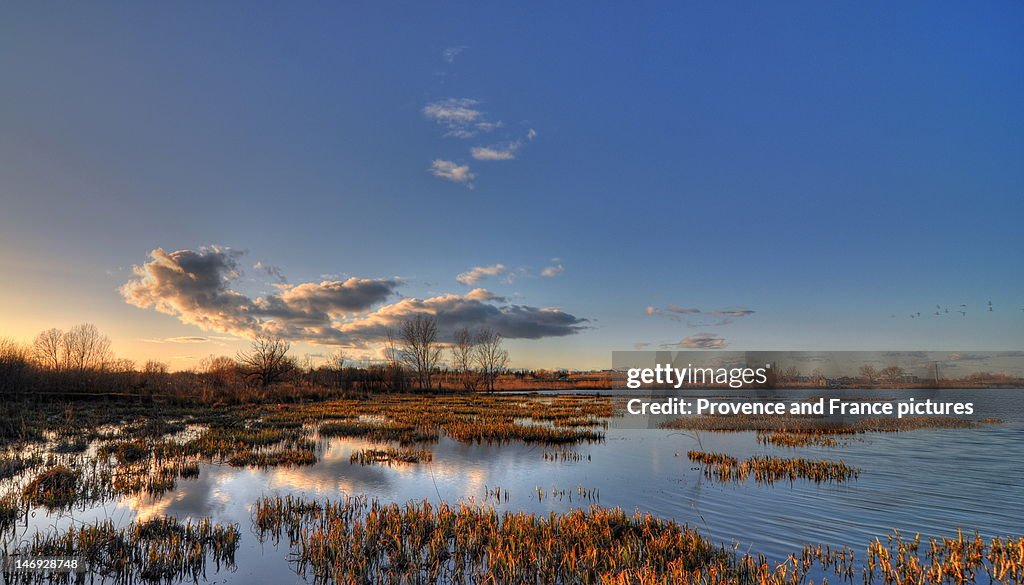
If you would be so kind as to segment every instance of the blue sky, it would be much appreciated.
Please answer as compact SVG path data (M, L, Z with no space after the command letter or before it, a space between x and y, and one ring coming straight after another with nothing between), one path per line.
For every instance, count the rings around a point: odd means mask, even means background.
M1024 8L1018 3L804 3L761 5L741 3L579 4L258 4L254 3L11 5L0 10L0 158L0 270L0 334L29 339L42 328L92 321L112 337L118 352L140 360L150 353L186 368L191 357L232 352L239 344L150 306L131 306L119 290L155 249L196 251L214 244L242 251L230 289L253 299L280 293L256 264L278 267L290 285L348 279L395 280L393 295L367 309L369 315L404 298L429 299L484 288L505 299L487 305L556 308L579 320L570 333L509 341L515 365L604 367L612 350L719 339L731 349L1021 349L1024 333L1021 219L1024 215ZM498 263L507 273L464 286L456 275ZM510 151L511 160L477 160L472 148ZM436 161L462 172L454 181L431 174ZM474 112L469 123L451 123L455 109ZM154 342L186 336L207 338L207 343ZM739 318L718 319L713 312L752 310ZM559 266L565 271L544 278L543 269ZM322 350L296 338L300 351Z

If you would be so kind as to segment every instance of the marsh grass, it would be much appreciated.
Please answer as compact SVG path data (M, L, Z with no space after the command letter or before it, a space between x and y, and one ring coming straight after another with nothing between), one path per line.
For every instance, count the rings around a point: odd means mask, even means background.
M57 465L38 474L23 490L23 496L28 503L38 506L44 506L51 509L64 507L73 503L78 495L78 490L81 473L65 465Z
M786 447L797 447L816 446L833 448L840 446L840 440L833 435L825 432L813 430L782 430L769 432L759 431L756 439L758 443Z
M10 494L0 497L0 536L14 525L21 512L18 499L15 494Z
M840 461L823 461L800 458L787 458L760 456L740 460L727 454L690 450L687 455L690 460L702 464L704 476L724 482L743 481L752 477L757 483L772 484L778 481L804 479L816 482L843 482L857 477L860 471Z
M889 583L921 583L931 585L985 582L994 583L1024 583L1024 537L1012 538L996 538L986 541L977 533L972 537L966 537L959 529L955 538L932 539L923 546L919 535L907 540L898 532L891 533L884 544L880 538L870 543L867 550L867 563L864 569L865 581Z
M835 574L841 582L853 582L857 574L853 550L809 546L777 563L713 544L688 527L640 513L630 515L617 508L590 507L561 514L538 515L497 511L487 505L412 502L402 505L352 497L337 501L318 501L289 496L263 498L253 507L253 526L259 538L277 542L283 537L290 542L295 571L304 575L312 573L314 583L522 583L638 585L690 583L704 585L808 585L813 570ZM884 545L881 539L870 542L861 576L864 584L963 585L969 583L1020 583L1024 577L1024 538L966 538L959 532L956 538L932 540L921 554L920 537L907 541L895 532ZM501 490L486 491L500 502Z
M565 450L559 450L557 451L547 451L543 452L543 458L545 461L558 462L579 462L584 460L591 461L592 457L589 453L584 456L584 455L575 451Z
M97 454L100 457L108 458L114 456L120 464L129 464L138 462L149 457L152 450L150 443L141 439L134 439L136 440L114 442L105 444L99 447Z
M392 448L386 449L363 449L353 453L350 457L350 463L364 465L375 465L379 464L390 465L406 463L413 463L428 462L432 460L433 456L430 451L405 448L398 449Z
M988 424L998 424L999 419L971 420L957 417L937 416L919 416L899 418L891 417L867 417L850 421L827 421L815 416L775 415L703 415L680 417L661 424L662 428L682 430L709 431L761 431L829 435L850 435L871 432L896 432L925 429L978 428Z
M237 453L228 458L227 463L234 467L240 467L249 466L261 468L280 466L301 466L316 464L317 458L313 450L297 449L285 449L277 451L249 451Z
M234 557L241 535L235 525L215 525L207 519L183 522L171 517L164 517L117 528L110 519L79 527L75 526L60 534L37 534L31 542L13 551L11 555L31 557L60 556L84 559L89 574L55 573L46 575L48 583L70 583L90 575L124 585L139 583L151 584L206 580L208 563L212 561L215 570L235 568ZM13 585L25 585L43 581L44 574L9 571L4 573L4 582Z
M38 454L33 454L28 456L16 455L4 455L0 456L0 480L11 478L20 474L24 471L38 466L43 464L43 458Z

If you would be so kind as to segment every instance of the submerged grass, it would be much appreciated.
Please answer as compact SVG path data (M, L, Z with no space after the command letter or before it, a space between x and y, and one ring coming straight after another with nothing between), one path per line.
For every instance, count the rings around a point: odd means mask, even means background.
M28 469L36 467L43 463L42 457L36 454L25 457L20 455L6 455L0 456L0 480L7 479L15 476Z

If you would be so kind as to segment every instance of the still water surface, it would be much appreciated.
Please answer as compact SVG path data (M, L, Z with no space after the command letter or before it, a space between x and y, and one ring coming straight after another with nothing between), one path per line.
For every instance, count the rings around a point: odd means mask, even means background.
M29 538L35 533L106 517L122 523L164 514L238 524L243 534L235 571L209 572L210 582L253 583L304 583L288 566L288 544L260 543L252 529L251 506L260 496L294 494L323 499L357 494L402 503L411 500L484 501L487 488L500 487L510 498L490 502L499 509L544 513L588 506L595 500L581 500L576 487L598 490L600 504L651 513L693 526L713 540L779 559L809 543L852 547L860 559L868 541L893 530L930 537L951 536L959 528L988 537L1024 534L1024 390L935 390L931 391L870 391L871 399L906 398L975 402L975 417L1000 417L1005 423L979 429L918 430L907 432L862 435L836 448L811 447L795 449L758 445L753 432L692 434L653 428L658 420L628 416L611 420L604 442L573 447L583 458L579 462L547 461L542 456L550 447L521 445L466 445L444 438L434 446L432 463L391 467L350 464L349 454L372 444L361 440L333 439L325 443L316 465L300 468L242 469L206 464L197 480L179 480L176 489L157 497L131 497L94 508L55 515L36 510L28 525L19 529L18 538ZM816 484L807 480L764 486L751 481L724 485L708 479L686 457L686 451L697 448L742 457L761 454L839 459L862 470L858 478L844 484ZM775 395L783 401L820 395L822 391L788 391ZM715 392L714 397L751 397L739 393ZM865 391L846 391L849 397L865 396ZM565 497L550 496L552 490L565 490ZM538 499L538 486L546 495Z

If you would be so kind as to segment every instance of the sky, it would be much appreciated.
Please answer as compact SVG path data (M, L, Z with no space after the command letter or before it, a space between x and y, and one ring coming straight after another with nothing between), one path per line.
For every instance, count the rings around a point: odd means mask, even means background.
M342 347L352 357L375 355L383 330L421 312L437 315L444 336L461 327L491 327L505 335L514 367L609 368L612 351L645 348L768 350L1016 350L1024 348L1024 107L1024 4L946 2L622 3L176 3L163 5L96 2L53 5L22 3L0 7L0 335L28 342L42 329L92 322L111 338L117 355L189 369L208 355L233 355L256 332L292 339L296 353L321 355Z

